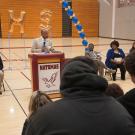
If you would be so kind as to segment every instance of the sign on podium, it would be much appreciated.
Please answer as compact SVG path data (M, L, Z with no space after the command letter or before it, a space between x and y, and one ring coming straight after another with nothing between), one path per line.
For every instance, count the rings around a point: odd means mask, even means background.
M59 92L60 80L60 76L62 68L63 63L64 65L65 56L64 58L64 53L45 54L36 53L32 53L28 55L30 59L31 67L31 73L32 87L33 91L39 90L41 91L45 91L49 93Z

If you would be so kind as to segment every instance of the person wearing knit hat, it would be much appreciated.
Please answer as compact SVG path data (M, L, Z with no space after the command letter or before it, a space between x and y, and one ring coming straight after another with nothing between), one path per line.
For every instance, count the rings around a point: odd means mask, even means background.
M106 79L102 77L97 74L98 69L94 61L87 57L83 56L79 56L72 59L66 63L64 67L61 75L60 92L62 95L62 99L49 104L44 107L40 108L36 113L30 120L29 127L27 128L26 135L135 135L135 126L131 117L122 105L121 105L113 98L105 95L105 91L108 85L108 83Z
M85 56L87 56L94 60L96 63L98 67L98 71L100 76L104 76L104 70L105 68L106 72L113 73L117 72L115 71L117 70L113 70L109 68L101 61L101 57L98 52L94 51L94 44L90 43L88 46L88 47L85 52Z

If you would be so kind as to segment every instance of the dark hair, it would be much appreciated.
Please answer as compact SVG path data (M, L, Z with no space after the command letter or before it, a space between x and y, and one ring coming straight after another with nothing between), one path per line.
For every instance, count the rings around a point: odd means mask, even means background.
M105 93L107 94L105 95L111 96L115 98L119 97L123 95L124 95L123 89L117 84L115 83L111 83L113 84L109 84L107 88Z
M135 45L135 40L132 45L132 48L130 49L130 53L135 50L134 43Z
M135 51L134 51L130 53L126 56L125 60L125 64L126 68L130 75L135 75Z
M117 45L115 46L119 47L119 42L115 40L110 43L110 47L112 48L112 45Z
M52 101L49 97L45 92L41 91L37 90L39 91L34 91L32 95L31 96L29 104L29 114L30 112L29 116L30 116L38 110L38 108L43 106L50 102L52 102Z

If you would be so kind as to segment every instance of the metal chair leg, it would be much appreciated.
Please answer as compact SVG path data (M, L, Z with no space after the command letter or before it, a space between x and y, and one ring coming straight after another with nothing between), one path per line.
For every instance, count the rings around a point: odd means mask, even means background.
M3 80L3 84L2 84L4 92L5 92L5 89L4 82Z

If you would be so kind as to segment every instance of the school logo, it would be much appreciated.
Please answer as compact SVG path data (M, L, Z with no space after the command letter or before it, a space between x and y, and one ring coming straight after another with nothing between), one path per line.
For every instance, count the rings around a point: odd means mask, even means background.
M53 73L50 78L44 77L46 78L42 78L43 81L46 86L47 87L49 88L56 85L54 84L56 80L58 73L58 72L55 73Z
M55 92L53 91L58 91L60 86L60 63L49 63L47 64L38 64L38 74L39 80L38 78L39 82L39 89L42 91L53 92L51 91Z

